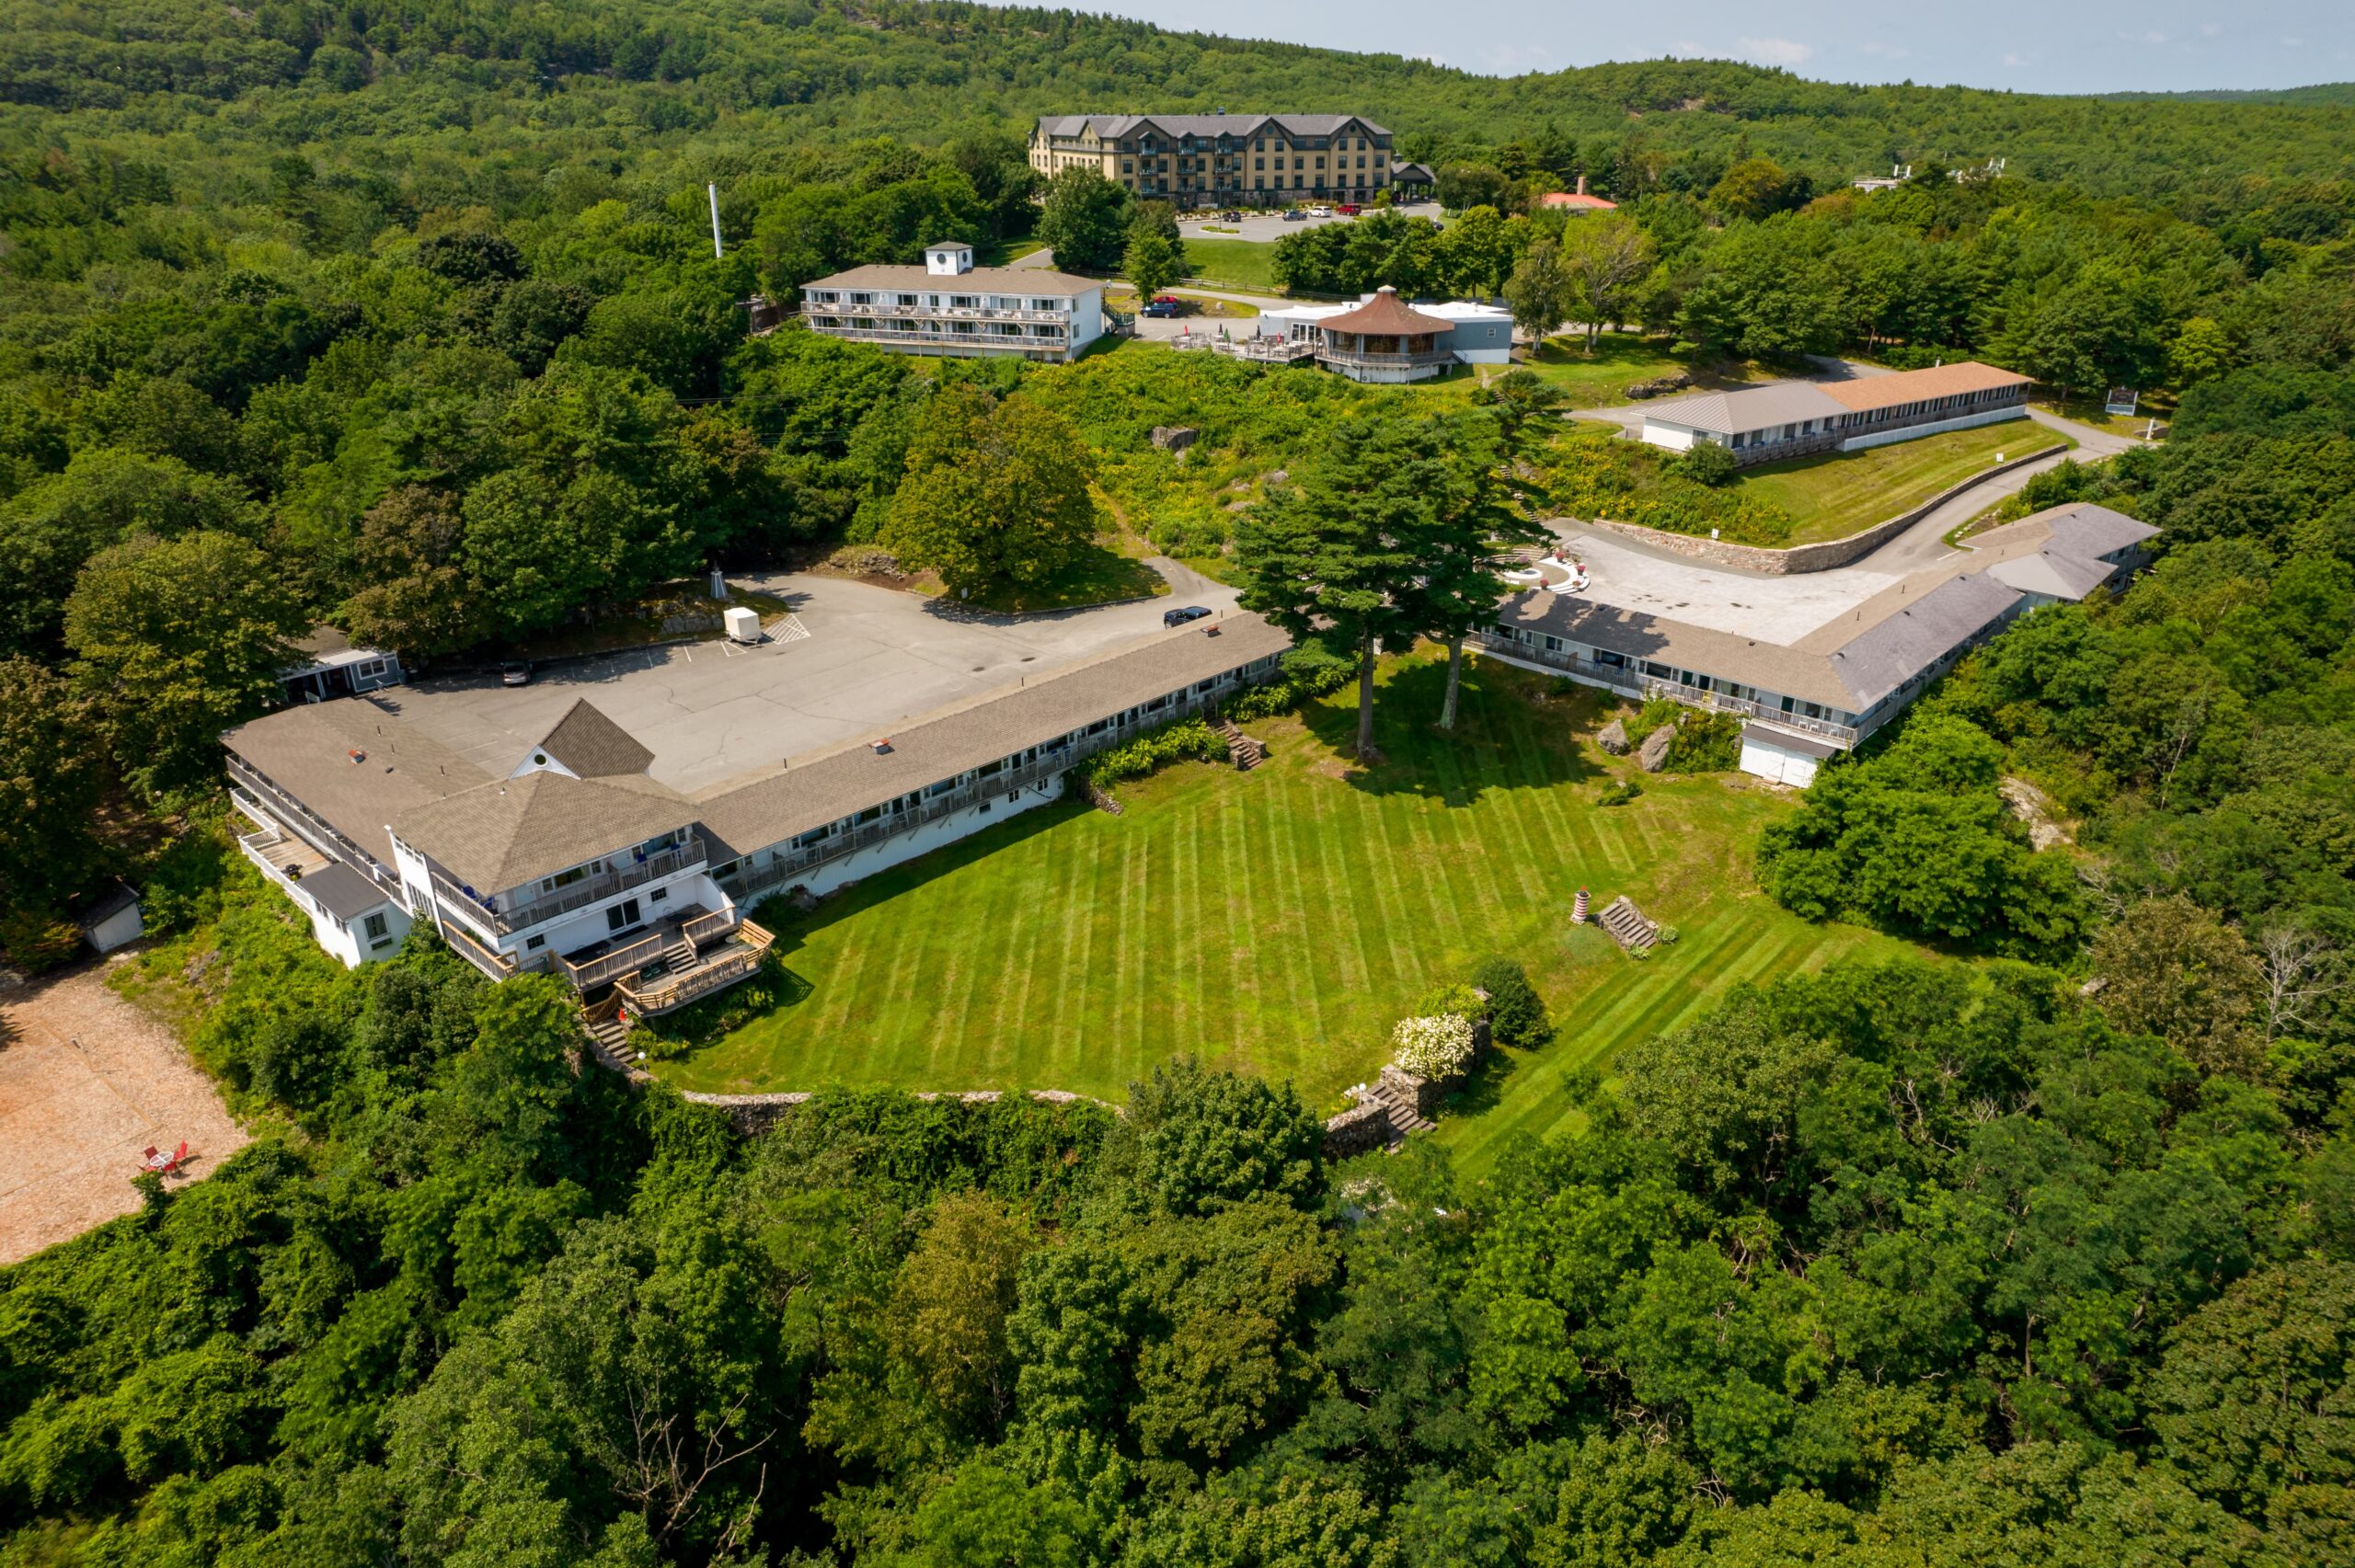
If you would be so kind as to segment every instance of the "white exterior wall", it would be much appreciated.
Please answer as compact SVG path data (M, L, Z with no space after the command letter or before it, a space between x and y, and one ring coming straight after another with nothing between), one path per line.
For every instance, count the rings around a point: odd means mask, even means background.
M1648 416L1643 422L1641 438L1645 443L1677 451L1690 450L1697 438L1697 432L1692 429L1658 420Z
M303 887L302 882L285 875L251 849L240 845L249 863L278 887L307 920L318 944L350 969L369 959L389 957L397 951L412 922L409 913L389 898L374 908L362 911L347 923L333 914ZM372 946L365 934L366 920L373 913L385 916L387 941Z
M1820 765L1817 759L1800 752L1763 744L1745 737L1741 744L1740 765L1741 771L1757 776L1803 788L1812 783Z
M1073 318L1068 330L1070 359L1076 359L1086 346L1103 334L1102 289L1098 287L1086 292L1071 301Z
M1023 791L1016 801L1002 793L967 808L924 824L905 833L863 848L841 859L821 863L796 880L814 896L823 896L846 885L918 857L1028 810L1063 797L1065 774L1058 773L1043 784ZM764 898L785 890L781 887L759 896Z
M1855 436L1842 441L1837 449L1843 452L1859 451L1947 431L1956 430L2028 417L2026 404L2014 405L1981 410L1950 418Z
M138 938L144 933L141 905L133 903L90 928L86 934L91 944L98 953L104 954L113 951Z
M639 919L629 929L652 923L697 904L708 912L730 907L730 901L703 868L672 874L567 913L558 920L504 936L498 942L500 950L515 956L520 964L532 964L616 937L606 913L634 898L639 903ZM652 896L659 890L664 895L659 899Z

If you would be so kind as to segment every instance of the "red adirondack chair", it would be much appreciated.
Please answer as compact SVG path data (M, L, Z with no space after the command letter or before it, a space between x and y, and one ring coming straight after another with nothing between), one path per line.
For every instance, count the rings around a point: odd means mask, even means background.
M142 1162L143 1171L162 1174L174 1173L186 1161L189 1155L189 1145L183 1139L173 1151L165 1152L153 1146L145 1150Z

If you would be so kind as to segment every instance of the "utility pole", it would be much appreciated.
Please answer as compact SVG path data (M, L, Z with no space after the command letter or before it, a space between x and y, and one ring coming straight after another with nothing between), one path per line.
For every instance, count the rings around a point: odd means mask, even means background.
M717 194L716 182L707 184L715 258L723 258L719 209Z

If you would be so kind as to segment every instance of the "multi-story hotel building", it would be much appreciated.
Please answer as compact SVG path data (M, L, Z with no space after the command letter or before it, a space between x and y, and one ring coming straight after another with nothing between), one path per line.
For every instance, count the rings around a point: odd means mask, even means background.
M951 241L926 246L925 267L867 265L811 281L801 289L802 318L810 330L903 353L945 356L1017 354L1035 360L1067 363L1103 333L1102 282L1042 269L976 269L970 246Z
M1028 146L1031 166L1049 178L1071 167L1088 167L1145 198L1166 200L1182 207L1211 205L1283 205L1306 200L1369 202L1396 183L1390 131L1360 117L1345 115L1086 115L1040 118Z

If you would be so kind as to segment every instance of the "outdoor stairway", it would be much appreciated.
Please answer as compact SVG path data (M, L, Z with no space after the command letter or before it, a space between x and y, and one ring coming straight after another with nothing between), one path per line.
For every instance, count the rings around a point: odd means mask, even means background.
M697 961L696 949L682 932L664 950L662 956L670 973L680 974L693 968Z
M1244 734L1231 720L1222 717L1214 722L1213 728L1226 745L1230 760L1238 771L1248 771L1265 760L1265 748L1259 741Z
M1631 899L1622 894L1603 910L1599 917L1600 923L1624 948L1631 952L1650 949L1658 941L1658 927L1642 914Z
M626 1062L625 1046L628 1027L617 1017L608 1017L602 1019L584 1019L589 1035L598 1050L615 1064Z
M1433 1121L1418 1114L1408 1091L1390 1082L1377 1079L1359 1102L1379 1107L1387 1118L1389 1129L1384 1140L1395 1147L1410 1133L1432 1130L1435 1125Z

